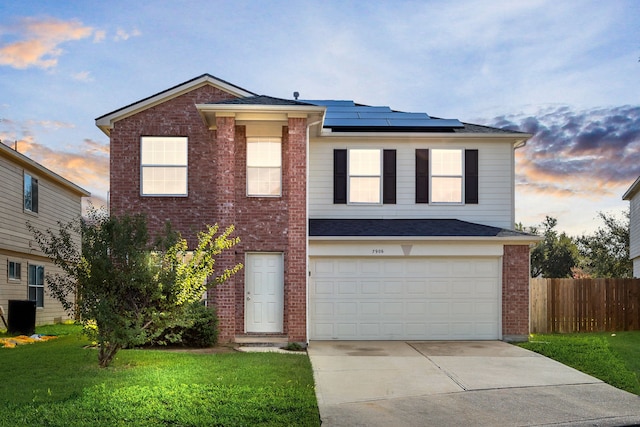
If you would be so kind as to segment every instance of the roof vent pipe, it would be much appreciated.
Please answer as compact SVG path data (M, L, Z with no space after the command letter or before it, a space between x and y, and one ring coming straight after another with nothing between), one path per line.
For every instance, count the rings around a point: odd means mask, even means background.
M295 100L298 100L299 96L299 92L297 91L296 90L293 94Z

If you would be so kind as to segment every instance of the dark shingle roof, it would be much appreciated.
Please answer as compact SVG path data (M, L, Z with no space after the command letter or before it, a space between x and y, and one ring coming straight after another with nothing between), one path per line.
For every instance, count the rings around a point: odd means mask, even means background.
M455 219L309 219L309 235L319 237L408 237L506 237L529 236L529 234L511 230L468 222Z
M236 105L279 105L302 106L312 106L315 104L311 104L294 100L292 100L277 98L264 95L258 95L254 96L242 98L238 98L212 103L213 104Z
M525 135L526 133L518 131L493 127L482 125L472 124L463 122L464 127L453 129L454 133L463 133L486 134L498 134L502 133L507 134L521 134Z

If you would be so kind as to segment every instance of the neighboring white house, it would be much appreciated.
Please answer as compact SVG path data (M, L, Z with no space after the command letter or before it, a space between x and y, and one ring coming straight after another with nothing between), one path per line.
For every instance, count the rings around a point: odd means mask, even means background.
M640 277L640 176L630 187L623 196L623 200L627 200L630 201L630 220L629 224L630 230L630 257L633 262L633 273L634 277Z
M81 216L81 201L83 197L89 197L90 193L6 145L0 142L0 212L0 304L6 314L10 300L31 300L36 302L36 324L46 324L59 322L69 317L60 303L47 291L46 280L47 274L61 272L39 248L27 226L27 221L41 231L58 228L58 221L65 223ZM77 235L78 244L81 238Z

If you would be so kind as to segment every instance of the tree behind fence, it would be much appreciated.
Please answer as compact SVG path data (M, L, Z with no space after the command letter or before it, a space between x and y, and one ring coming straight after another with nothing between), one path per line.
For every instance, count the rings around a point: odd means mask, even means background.
M531 279L530 308L530 329L532 333L558 333L619 331L640 330L640 279Z

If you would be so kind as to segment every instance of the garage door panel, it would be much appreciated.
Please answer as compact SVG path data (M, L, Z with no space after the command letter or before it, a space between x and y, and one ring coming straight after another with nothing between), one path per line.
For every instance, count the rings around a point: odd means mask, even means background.
M474 309L476 313L485 315L489 315L493 313L497 312L497 303L496 303L492 301L477 301L476 300Z
M428 268L428 264L418 260L407 260L404 271L401 266L398 267L399 273L403 273L403 270L406 275L405 277L427 277Z
M388 336L401 336L404 332L404 325L400 323L386 323L382 325L382 334Z
M337 294L338 296L343 295L355 295L357 292L357 285L358 285L357 281L337 281Z
M446 258L425 257L421 258L373 258L311 259L312 275L310 290L310 339L499 339L499 299L501 295L499 283L500 262L498 258Z
M460 296L464 297L474 293L476 287L476 283L472 281L465 281L455 280L451 286L452 292L454 296Z
M357 302L335 302L336 311L335 309L336 315L341 316L347 315L348 316L355 316L359 314L357 308L358 306Z
M381 288L381 283L378 281L363 281L360 288L362 294L372 294L379 295Z
M487 298L493 298L495 295L495 282L491 280L486 280L476 279L475 284L475 292L477 296Z
M389 295L394 295L401 294L403 291L403 283L402 281L394 280L385 280L383 284L384 290L384 294Z
M379 262L371 260L372 261L361 261L359 271L363 276L370 276L379 277L381 272L381 265Z
M336 334L339 336L357 336L357 325L354 323L337 322L336 327Z
M450 289L449 282L441 280L431 280L429 283L429 290L430 296L434 297L443 296L448 296Z
M350 262L343 261L339 261L334 268L334 271L338 274L342 276L347 275L355 276L359 273L357 265Z
M410 280L406 282L406 290L408 294L413 295L425 295L428 291L428 284L424 281L416 281Z
M379 263L382 267L381 273L386 277L392 277L397 276L403 274L403 266L398 263L386 261L381 262L383 263Z
M384 301L383 306L382 314L387 315L391 315L402 316L402 314L406 311L405 308L405 304L402 302L385 302Z
M416 316L425 316L426 312L427 304L425 301L420 301L418 302L407 302L406 307L406 311L407 315L411 317Z
M334 293L334 281L318 280L313 284L314 288L313 291L318 295L333 295Z
M381 314L381 308L380 310L381 303L375 302L370 302L368 303L360 303L360 314L365 315L376 315L376 316Z

